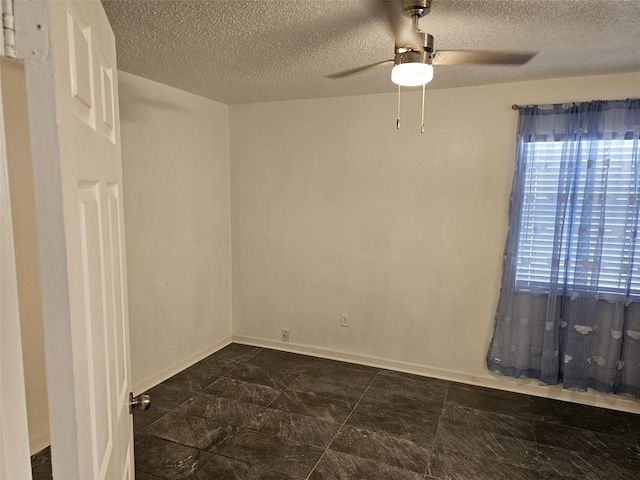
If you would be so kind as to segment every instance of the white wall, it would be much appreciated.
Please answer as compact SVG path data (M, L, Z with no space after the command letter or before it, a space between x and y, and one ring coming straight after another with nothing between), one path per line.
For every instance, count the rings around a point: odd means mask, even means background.
M502 256L507 224L507 209L513 171L517 114L511 104L554 103L576 100L615 99L640 96L640 74L562 79L429 91L426 102L426 133L419 134L419 92L403 96L402 129L395 131L396 96L391 94L230 106L233 281L233 331L235 340L343 358L508 389L639 411L637 402L602 395L562 392L557 388L533 387L527 382L497 377L486 370L484 359L491 334L500 281ZM290 329L291 345L279 341L282 328ZM350 328L340 327L340 312L349 313Z
M33 454L49 444L49 422L44 350L44 338L40 297L40 285L35 218L35 209L28 129L28 120L24 71L20 63L4 59L2 67L2 97L5 119L5 130L10 178L11 201L21 329L27 411L28 415L30 448Z
M22 344L25 337L23 330L26 326L21 317L21 309L19 276L24 267L18 267L20 255L14 245L22 240L30 240L29 235L25 238L23 225L25 217L33 216L33 200L27 213L17 209L25 208L25 200L33 196L30 187L30 158L24 69L21 62L3 56L0 60L0 246L0 479L30 478L30 466L28 458L30 450L25 379L26 370L23 363L24 352ZM23 162L29 165L24 167Z
M120 72L118 76L120 99L122 153L124 173L125 231L127 250L132 378L135 392L154 385L230 341L231 321L229 150L228 106L126 73Z

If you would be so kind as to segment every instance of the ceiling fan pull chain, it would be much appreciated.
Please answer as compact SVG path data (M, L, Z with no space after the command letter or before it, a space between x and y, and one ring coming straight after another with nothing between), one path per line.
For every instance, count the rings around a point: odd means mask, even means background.
M400 116L401 96L401 85L398 85L398 95L397 114L397 119L396 128L399 129L400 127Z
M425 96L426 84L423 84L422 89L422 105L421 124L421 133L423 134L425 129L424 126L424 114L425 100Z

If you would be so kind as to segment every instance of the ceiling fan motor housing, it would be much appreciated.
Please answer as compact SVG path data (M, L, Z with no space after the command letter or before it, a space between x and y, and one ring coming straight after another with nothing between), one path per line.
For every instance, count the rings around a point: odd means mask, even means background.
M434 51L434 40L433 36L424 32L417 32L424 38L423 46L419 48L415 48L410 46L406 47L396 47L394 62L396 66L403 63L413 63L411 62L423 63L431 65L432 63Z

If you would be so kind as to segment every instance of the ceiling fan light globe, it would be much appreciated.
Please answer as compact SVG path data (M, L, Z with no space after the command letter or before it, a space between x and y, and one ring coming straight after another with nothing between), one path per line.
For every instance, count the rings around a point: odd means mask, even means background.
M405 86L420 86L430 82L433 78L433 66L422 62L409 62L395 65L392 71L391 77L393 82L398 85Z

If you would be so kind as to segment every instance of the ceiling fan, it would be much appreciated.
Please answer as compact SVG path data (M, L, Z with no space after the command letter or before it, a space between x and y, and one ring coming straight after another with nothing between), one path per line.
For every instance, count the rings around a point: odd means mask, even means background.
M383 9L395 38L395 58L327 75L331 79L338 79L353 75L386 64L394 64L391 80L399 86L399 94L402 86L423 86L422 109L422 125L421 130L424 134L424 99L425 85L433 79L433 66L462 65L524 65L537 54L531 52L457 50L434 50L434 36L419 30L419 19L430 13L432 0L388 0L376 3ZM397 125L399 129L400 99L399 95ZM411 19L410 26L405 17Z

